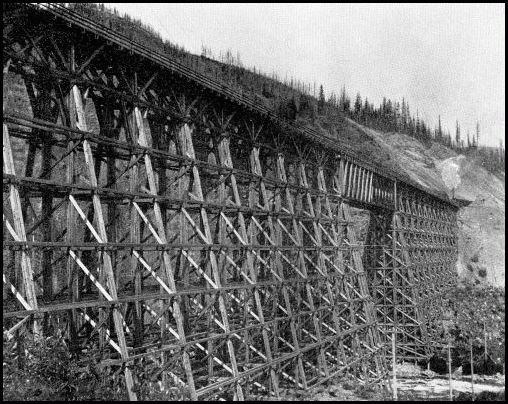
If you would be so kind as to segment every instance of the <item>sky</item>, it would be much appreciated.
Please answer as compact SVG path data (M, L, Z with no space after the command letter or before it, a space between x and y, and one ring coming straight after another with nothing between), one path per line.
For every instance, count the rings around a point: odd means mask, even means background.
M105 4L139 19L155 28L163 38L182 46L192 53L200 54L204 44L217 56L229 49L235 55L239 54L243 64L270 73L274 71L281 77L291 77L318 86L322 84L327 94L338 93L344 84L353 101L358 92L376 105L380 104L383 97L401 101L403 97L409 102L412 113L417 114L434 128L440 114L443 127L455 136L455 121L459 121L463 139L468 131L475 133L477 119L480 124L480 143L497 147L505 132L505 4L499 4L279 4L232 4L198 3L194 4L126 3Z

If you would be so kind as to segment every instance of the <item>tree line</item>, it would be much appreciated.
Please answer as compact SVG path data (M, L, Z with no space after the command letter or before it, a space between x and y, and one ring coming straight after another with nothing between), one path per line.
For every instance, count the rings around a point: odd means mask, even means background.
M411 114L409 104L403 97L402 102L393 102L385 97L377 109L366 97L363 101L359 93L357 93L353 106L350 99L343 85L339 98L333 92L328 100L329 104L357 122L369 127L383 131L392 131L406 134L428 145L432 141L442 144L458 152L477 158L484 167L491 171L504 171L505 157L505 148L501 139L498 147L480 146L480 122L476 122L475 134L468 131L464 134L458 121L456 121L455 132L453 138L449 130L444 130L441 123L441 116L439 116L437 126L433 128L420 118L417 110L416 117ZM323 102L323 91L321 86L320 95L321 104Z
M281 118L314 125L318 121L336 122L347 117L365 126L385 132L392 131L406 134L429 146L434 141L462 153L471 155L478 159L484 167L492 171L504 170L505 153L502 141L497 148L479 146L480 134L480 126L478 121L475 133L463 133L457 120L454 137L448 129L444 130L439 116L437 126L433 128L419 116L419 112L412 113L408 102L403 98L401 102L392 100L385 97L378 106L357 94L353 101L343 85L337 96L333 90L327 99L322 84L308 83L286 75L282 77L277 72L265 73L255 66L246 67L241 60L239 53L235 54L229 49L216 55L209 47L202 45L201 55L193 55L182 47L163 39L157 31L150 26L125 14L121 15L115 8L111 9L102 4L92 3L69 3L68 7L104 25L157 52L164 54L205 75L225 83L254 101L276 112Z

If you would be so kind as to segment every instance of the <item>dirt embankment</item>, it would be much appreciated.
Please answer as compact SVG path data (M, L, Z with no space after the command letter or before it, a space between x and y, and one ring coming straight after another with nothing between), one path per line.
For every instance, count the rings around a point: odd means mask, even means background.
M425 187L446 193L450 196L470 201L470 205L460 209L458 214L459 236L459 257L456 270L463 279L471 279L477 283L487 283L504 288L505 274L505 180L504 173L493 175L472 159L434 142L429 148L411 137L398 133L383 133L351 123L361 128L378 144L380 149L390 154L392 164L396 164L415 181Z

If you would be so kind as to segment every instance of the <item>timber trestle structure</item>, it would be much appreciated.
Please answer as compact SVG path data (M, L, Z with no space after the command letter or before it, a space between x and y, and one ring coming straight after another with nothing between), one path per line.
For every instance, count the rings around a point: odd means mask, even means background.
M64 336L75 353L94 344L103 349L105 366L122 371L130 399L137 399L133 386L141 382L134 365L142 362L160 368L159 380L186 386L192 399L244 399L259 392L277 396L282 386L310 387L347 372L366 382L384 378L391 333L396 330L398 357L417 360L428 358L439 335L439 298L453 282L456 256L456 204L392 173L381 170L312 130L279 120L270 111L224 85L150 51L109 30L62 7L47 5L4 5L3 212L3 312L4 336L15 339L27 333ZM368 215L368 229L359 231L358 214Z

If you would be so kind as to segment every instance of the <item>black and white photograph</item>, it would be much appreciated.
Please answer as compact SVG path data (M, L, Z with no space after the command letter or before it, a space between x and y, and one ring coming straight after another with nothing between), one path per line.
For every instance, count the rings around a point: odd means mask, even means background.
M3 401L505 401L505 3L3 3Z

